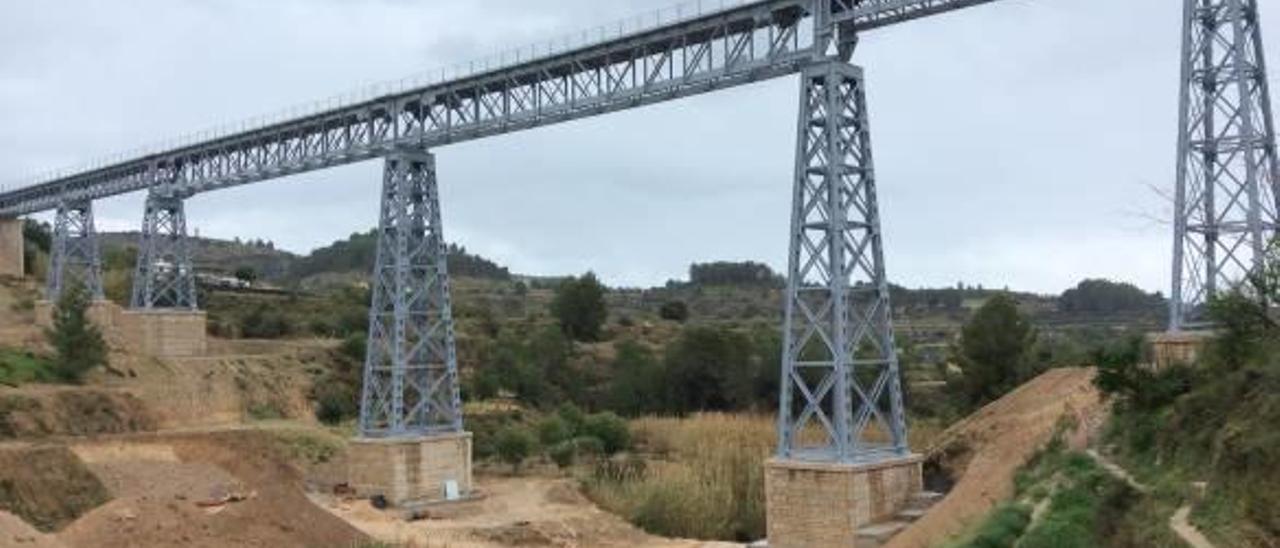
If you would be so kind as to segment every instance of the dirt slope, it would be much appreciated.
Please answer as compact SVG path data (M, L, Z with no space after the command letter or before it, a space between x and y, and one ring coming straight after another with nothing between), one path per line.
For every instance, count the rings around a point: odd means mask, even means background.
M111 495L95 475L66 447L58 445L31 445L10 443L0 447L0 510L10 513L38 530L48 533L63 527L108 501ZM1 537L0 546L8 546Z
M1092 382L1094 370L1090 368L1070 368L1049 371L948 429L928 453L929 461L937 463L949 472L956 482L949 494L926 515L892 540L887 546L898 548L932 546L963 531L986 514L995 504L1012 497L1014 473L1040 448L1051 439L1060 421L1067 417L1074 419L1075 428L1067 437L1074 447L1083 448L1091 430L1101 424L1107 409Z
M269 439L262 432L230 431L217 433L145 436L76 444L73 449L111 490L115 498L76 521L60 533L57 539L70 548L86 547L169 546L201 547L252 546L349 546L366 536L311 503L305 495L300 474L280 458ZM243 496L245 500L210 509L200 503L222 498L228 495Z

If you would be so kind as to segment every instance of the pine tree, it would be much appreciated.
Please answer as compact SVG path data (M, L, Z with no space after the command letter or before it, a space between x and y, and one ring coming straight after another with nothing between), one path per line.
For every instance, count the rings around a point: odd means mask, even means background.
M93 368L107 364L107 350L105 342L99 329L88 320L87 311L90 305L88 294L81 285L71 285L65 289L53 311L53 328L46 331L46 337L56 352L54 367L57 374L67 382L78 383L82 381L84 375Z

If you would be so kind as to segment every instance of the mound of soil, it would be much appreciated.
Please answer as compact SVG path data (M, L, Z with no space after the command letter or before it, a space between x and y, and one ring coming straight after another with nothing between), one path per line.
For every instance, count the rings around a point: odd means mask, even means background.
M80 461L78 457L64 446L13 446L0 448L0 509L17 516L40 531L49 532L60 529L111 498L109 492L94 474Z
M366 535L312 504L305 494L301 474L286 462L269 433L250 431L231 431L211 433L150 436L79 444L75 449L112 489L116 499L81 518L59 535L59 540L69 547L118 548L138 546L178 546L202 548L233 546L351 546L367 539Z
M891 540L887 546L901 548L934 546L959 533L984 516L996 504L1014 495L1014 475L1035 453L1050 441L1062 425L1070 425L1071 429L1065 433L1070 446L1083 449L1090 433L1105 419L1107 408L1093 383L1095 372L1093 368L1064 368L1049 371L987 406L948 429L927 453L929 466L947 473L955 482L950 492L922 518Z
M17 438L38 439L53 436L78 436L125 433L155 430L156 424L146 405L134 395L126 392L107 389L79 387L58 388L29 386L20 390L0 389L0 440Z
M18 517L0 510L0 546L16 546L26 548L66 548L54 536L40 532Z

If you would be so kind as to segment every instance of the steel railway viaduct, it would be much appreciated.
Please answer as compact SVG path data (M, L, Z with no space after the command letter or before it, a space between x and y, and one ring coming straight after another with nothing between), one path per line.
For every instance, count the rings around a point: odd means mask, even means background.
M148 191L130 309L154 338L169 332L156 322L198 312L183 202L196 194L377 158L385 162L359 434L352 449L351 484L398 501L441 497L447 484L470 489L470 439L463 429L448 281L433 148L656 103L798 73L801 83L786 306L778 453L766 471L770 539L773 546L852 546L857 526L890 515L920 486L920 464L909 452L889 303L862 70L849 63L861 32L983 4L994 0L749 0L729 3L707 0L690 4L673 20L569 47L539 52L503 65L58 177L0 195L0 269L22 274L20 215L57 210L46 296L55 300L69 284L80 284L101 298L101 272L91 210L95 199L143 190ZM1255 0L1184 0L1181 103L1171 322L1172 332L1195 324L1207 298L1258 266L1277 223L1275 135Z

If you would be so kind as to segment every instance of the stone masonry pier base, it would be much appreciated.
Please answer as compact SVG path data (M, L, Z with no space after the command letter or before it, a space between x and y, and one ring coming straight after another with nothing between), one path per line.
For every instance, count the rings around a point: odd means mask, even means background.
M459 496L465 497L472 492L471 433L461 433L409 438L355 438L348 447L348 484L360 497L384 496L391 505L400 506L410 503L426 503L446 500L445 485L447 481L456 481Z
M202 356L207 352L206 313L199 311L175 310L127 310L110 301L94 301L85 314L100 330L133 353L157 357L183 357ZM35 304L36 325L47 328L52 327L53 302L42 300Z
M1188 331L1184 332L1172 332L1152 333L1147 336L1147 341L1150 347L1153 364L1156 370L1162 370L1173 365L1179 364L1190 365L1195 361L1211 337L1213 333L1202 331Z
M772 548L854 547L856 534L859 528L891 518L923 489L922 458L919 454L879 462L860 464L809 462L793 460L772 459L766 463L765 479L768 544Z
M19 218L0 218L0 276L23 277L25 273L24 254L24 236L23 231L24 221Z

